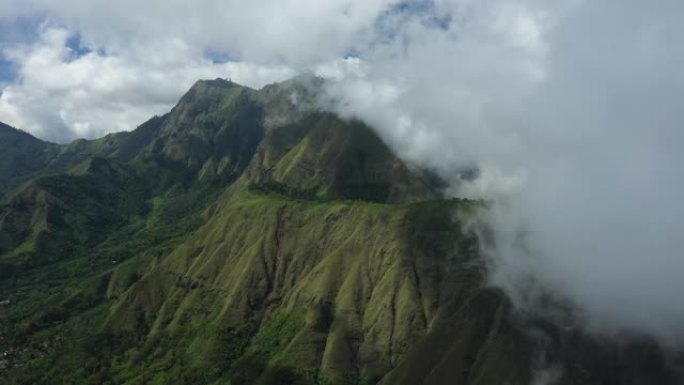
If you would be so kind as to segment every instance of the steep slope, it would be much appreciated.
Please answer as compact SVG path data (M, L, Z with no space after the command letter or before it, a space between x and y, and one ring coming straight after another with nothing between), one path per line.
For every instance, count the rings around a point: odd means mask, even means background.
M95 155L91 141L79 140L68 145L59 145L40 140L24 132L0 123L0 147L2 151L0 155L0 199L9 197L22 184L34 178L63 172Z
M221 79L206 81L198 81L181 99L176 107L164 116L152 118L133 131L111 134L96 140L77 140L69 144L59 145L42 141L24 132L0 123L0 146L3 150L0 156L0 198L25 182L36 177L66 172L71 168L94 157L113 159L123 163L139 163L137 167L156 168L174 181L166 181L172 183L182 181L189 185L199 178L203 182L224 184L238 177L246 166L264 134L261 102L256 100L255 91Z
M288 94L293 84L271 86L265 94L219 79L198 82L167 115L151 119L132 132L115 134L93 141L79 140L67 145L47 144L18 131L12 133L44 150L43 166L19 172L21 178L37 177L8 197L0 207L0 296L12 305L0 311L0 350L12 352L15 346L30 346L39 336L68 333L70 322L81 322L81 314L95 311L103 316L109 302L135 281L137 267L150 263L150 256L160 257L203 222L202 210L220 191L238 178L251 162L252 173L247 173L238 184L243 191L246 185L258 190L267 189L253 174L259 175L262 165L253 161L254 153L284 153L271 140L267 146L264 136L282 135L274 113L296 124L298 120L316 120L320 113L294 105ZM325 121L332 129L320 124L311 132L322 131L331 137L332 146L320 152L314 146L298 151L307 158L323 154L330 166L323 172L307 178L307 183L329 190L333 185L338 153L327 154L338 145L344 149L355 148L355 156L372 157L374 151L380 150L379 164L401 164L367 127L328 115ZM373 188L373 180L355 180L357 189ZM364 171L364 164L353 164L353 168ZM307 139L306 134L287 146ZM363 146L367 138L371 138L371 146ZM286 181L297 186L295 177ZM371 195L354 197L372 199ZM404 183L412 178L407 169L407 179Z
M155 358L145 357L124 363L126 375L112 376L123 383L138 380L163 383L181 377L187 383L274 384L529 384L546 377L567 384L681 384L663 352L648 338L598 341L576 329L563 329L545 319L517 319L504 295L487 287L476 238L463 227L478 210L478 203L466 201L434 201L401 205L389 205L348 201L318 202L290 199L281 195L248 193L236 186L218 204L210 220L181 246L146 269L140 280L120 296L106 323L120 334L143 334L149 349L157 349L162 339L170 346L187 346ZM164 361L163 372L145 372L146 368L159 366Z
M428 174L404 164L363 122L344 119L316 108L321 79L307 77L254 90L220 79L197 82L169 113L149 120L133 131L62 145L47 144L20 132L7 131L9 136L31 148L39 162L20 168L21 158L0 157L15 174L5 185L14 190L0 207L0 382L10 384L393 384L465 384L470 385L546 383L600 385L682 384L681 370L649 339L597 340L572 327L560 327L549 320L519 317L503 294L488 287L477 238L471 230L479 211L487 208L482 202L440 199Z
M155 202L171 194L215 195L219 188L237 177L246 166L263 134L258 106L246 96L253 91L224 81L197 82L168 115L151 119L132 132L115 134L93 141L79 140L71 144L60 146L45 143L16 130L10 133L19 138L7 146L19 141L28 143L35 153L26 153L34 162L30 168L17 169L14 165L24 159L9 153L7 167L13 169L19 179L48 174L33 181L18 191L0 206L0 258L8 259L8 254L41 254L53 259L69 253L69 249L92 238L101 240L106 233L138 216L144 216L153 209ZM36 244L53 247L51 252L37 251ZM42 242L51 233L52 241ZM59 175L58 170L69 170Z
M137 331L143 318L151 337L161 335L192 347L191 355L175 357L177 366L202 356L202 351L232 352L223 361L197 360L196 365L218 365L233 384L271 383L285 374L294 383L310 383L305 379L313 375L318 383L375 383L404 360L406 355L432 328L457 314L471 330L461 345L463 370L470 369L469 359L482 350L514 353L523 349L524 339L507 325L505 298L483 287L481 273L476 262L477 244L474 237L461 232L460 218L473 214L473 203L462 201L445 201L397 206L347 202L317 203L294 201L281 197L236 191L224 197L212 219L184 244L146 272L142 279L121 297L110 319L114 327L129 327ZM500 369L493 378L487 373L472 373L491 379L525 384L529 375L525 355L493 354L483 361ZM252 344L240 346L241 341L215 339L222 329L252 338ZM197 328L205 328L209 333L196 334ZM519 340L522 346L511 346Z
M0 155L0 198L11 189L28 180L39 173L47 166L49 156L55 145L40 140L27 133L13 128L7 125L0 123Z
M399 202L425 200L438 197L428 185L427 179L421 177L417 171L411 172L387 147L370 128L358 121L345 121L330 113L312 112L295 122L271 130L260 147L252 166L248 171L248 177L254 182L254 186L295 196L322 199L358 199L377 202Z
M100 158L92 158L73 173L39 178L31 182L8 202L0 206L0 260L33 264L40 263L34 259L55 260L66 257L78 247L87 247L96 244L110 230L116 226L126 222L129 217L143 214L146 209L144 201L139 198L145 195L146 186L143 179L130 167ZM29 258L22 262L22 257Z
M150 143L137 154L136 159L140 161L152 160L157 164L185 177L187 182L199 181L225 184L237 178L248 164L264 134L262 106L255 100L252 90L221 79L210 81L201 81L195 84L170 113L163 117L164 121Z

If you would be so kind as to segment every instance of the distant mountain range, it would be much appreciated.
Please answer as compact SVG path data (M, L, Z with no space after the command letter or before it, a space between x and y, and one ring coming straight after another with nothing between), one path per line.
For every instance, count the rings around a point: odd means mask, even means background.
M592 384L681 384L681 364L644 337L618 341L594 339L573 328L562 328L545 319L519 316L502 293L488 286L476 236L466 228L484 207L483 202L441 198L439 178L402 162L367 125L318 109L315 102L322 79L296 79L255 90L221 79L197 82L168 114L150 119L133 131L60 145L45 142L21 131L0 123L0 383L7 384L454 384L483 385Z

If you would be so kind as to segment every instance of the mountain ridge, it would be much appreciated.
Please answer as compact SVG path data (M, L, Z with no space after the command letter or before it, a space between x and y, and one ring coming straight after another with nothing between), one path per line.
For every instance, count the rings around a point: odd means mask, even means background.
M223 79L198 81L169 113L148 120L133 131L62 145L44 145L20 134L19 139L47 154L25 169L14 168L12 154L5 157L16 174L0 173L6 199L0 206L0 348L0 380L10 384L71 383L146 384L460 384L531 384L539 373L559 371L557 384L679 384L681 377L659 348L648 339L626 343L598 341L576 329L565 330L547 320L519 318L504 294L488 286L485 266L474 231L483 202L443 198L429 173L408 166L388 148L370 126L316 108L316 79L306 78L253 90Z

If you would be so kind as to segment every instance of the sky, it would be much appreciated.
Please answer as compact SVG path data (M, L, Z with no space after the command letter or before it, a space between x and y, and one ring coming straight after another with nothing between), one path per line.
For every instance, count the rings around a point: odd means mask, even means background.
M684 91L684 4L680 1L590 0L257 0L151 1L0 0L0 120L47 140L62 142L133 128L153 115L165 113L196 79L222 77L256 88L309 70L329 78L327 93L335 103L325 105L342 115L366 120L405 161L435 170L451 183L447 194L493 201L483 219L495 229L496 243L484 250L490 263L490 284L503 288L520 308L535 308L541 295L550 293L575 305L576 315L587 329L597 333L643 332L654 336L666 344L679 345L684 342L684 306L678 294L684 290L684 257L680 243L684 224L683 131ZM460 180L460 170L475 166L481 171L475 180Z

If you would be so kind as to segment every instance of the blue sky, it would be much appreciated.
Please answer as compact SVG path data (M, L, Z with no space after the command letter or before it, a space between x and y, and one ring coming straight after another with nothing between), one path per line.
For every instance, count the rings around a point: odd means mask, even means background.
M17 74L17 69L15 65L10 61L4 58L5 57L0 57L0 83L8 83L12 82L16 80Z
M36 32L41 22L40 18L31 18L21 17L15 19L2 21L0 18L0 31L3 31L0 35L0 83L7 83L16 80L17 72L17 64L12 62L4 53L4 49L14 46L18 44L22 44L30 42L36 38Z
M5 84L17 81L19 67L18 63L12 61L4 51L18 46L31 44L38 40L40 30L44 28L48 22L44 19L36 17L34 18L21 18L8 22L0 22L0 30L4 31L0 39L0 64L0 82ZM75 32L68 39L65 44L72 52L71 59L76 59L91 52L91 49L84 44L79 33Z

